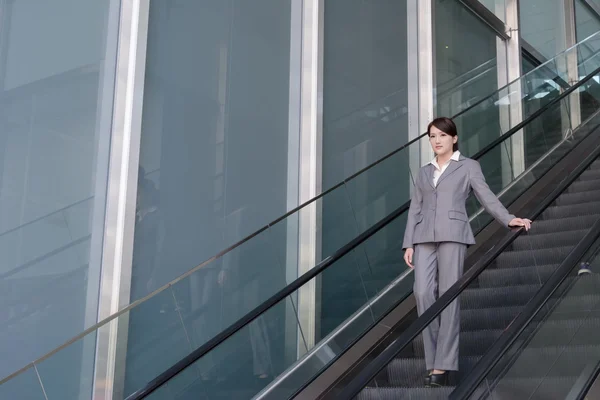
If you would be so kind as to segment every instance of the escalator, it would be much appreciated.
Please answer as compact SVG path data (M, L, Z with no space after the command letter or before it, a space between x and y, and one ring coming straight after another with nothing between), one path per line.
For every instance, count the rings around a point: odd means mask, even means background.
M127 349L127 355L116 352L114 372L122 374L117 398L158 400L256 398L260 399L317 398L301 394L319 377L325 376L342 357L353 352L359 342L375 331L386 329L386 342L374 342L374 348L393 339L394 328L388 318L411 301L413 273L401 263L401 233L404 229L410 184L416 171L412 156L427 140L421 136L236 245L194 268L190 272L93 327L46 356L0 382L0 398L11 398L22 389L42 386L43 391L75 393L82 390L71 377L82 372L82 362L68 353L76 346L94 347L96 337L113 331L114 349ZM470 135L466 127L460 151L480 162L490 186L512 210L540 204L568 181L569 173L559 174L555 170L575 167L600 145L600 98L596 79L600 74L600 54L592 54L577 62L582 79L569 85L563 62L552 61L485 99L457 117L457 121L483 110L500 114L508 110L513 101L525 103L522 122L505 131L499 126L487 126L486 135ZM502 239L505 234L472 198L467 206L479 243L470 259L486 258L488 265L476 261L465 276L472 279L464 293L456 293L462 303L461 370L452 383L458 388L473 369L502 339L514 320L519 317L589 233L600 209L600 163L591 163L547 209L518 214L538 217L530 236L512 232L510 242ZM356 390L357 396L378 399L385 393L446 396L451 387L434 392L420 386L423 378L422 347L414 324L423 325L423 319L414 319L414 311L410 321L398 320L399 326L408 327L399 339L405 342L399 352L378 367L375 382L371 378ZM300 258L286 241L291 232L302 232L304 221L317 216L328 202L336 205L327 215L330 231L322 221L313 224L317 234L328 245L302 274L291 275ZM226 281L232 291L223 294L218 309L207 304L198 307L189 291L198 275L212 273L220 268L228 268L231 278L244 269L243 279ZM524 166L517 168L512 161L515 139L522 140ZM135 320L143 322L139 336L123 334L118 330ZM336 377L327 388L332 396L346 388ZM575 124L571 107L575 100L586 117ZM202 325L211 323L219 333L209 338L202 330ZM339 313L318 315L324 302ZM335 273L332 287L323 287L324 275ZM543 77L541 85L524 85L532 76ZM227 300L235 301L236 307L223 308ZM522 98L511 97L517 87ZM406 341L407 332L415 335Z
M450 386L442 388L425 388L423 384L425 366L421 336L417 337L397 355L359 395L358 399L444 399L451 395L459 383L465 381L474 369L483 367L477 364L532 299L600 219L600 160L596 160L535 220L531 231L518 237L481 272L460 294L461 320L459 372L451 375ZM536 333L535 345L524 350L512 371L513 381L505 380L493 398L524 398L520 397L498 397L502 393L514 393L530 389L533 394L536 385L546 378L544 366L551 365L559 355L564 369L554 368L553 372L561 379L550 380L550 385L539 385L540 399L564 398L579 375L566 374L567 370L577 372L586 359L600 361L600 338L597 333L600 326L600 274L594 273L576 278L572 289L558 305L553 315L559 315ZM578 338L572 343L567 340L576 334Z

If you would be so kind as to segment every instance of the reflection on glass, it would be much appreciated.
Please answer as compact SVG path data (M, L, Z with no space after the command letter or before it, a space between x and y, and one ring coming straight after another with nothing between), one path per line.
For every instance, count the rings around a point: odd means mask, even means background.
M146 220L139 221L140 235L136 231L132 300L137 300L256 231L285 212L293 196L288 194L288 186L294 186L288 175L288 147L294 145L298 133L289 129L290 95L290 74L297 69L290 61L291 43L292 1L265 0L256 5L245 2L215 0L201 1L152 0L150 4L142 125L140 163L144 191L150 199L139 205L156 211L146 213Z
M564 32L565 20L565 10L564 1L560 0L528 0L519 2L519 12L521 37L531 45L546 58L550 59L560 52L566 50L566 43L563 39L567 33Z
M39 400L47 400L34 367L30 367L25 371L4 384L0 385L0 398L5 399Z
M327 0L324 5L323 125L323 161L322 186L326 189L348 177L407 142L408 123L407 58L406 2L350 2L343 0Z
M496 48L496 34L460 2L456 2L437 0L435 4L435 41L437 100L437 116L451 116L456 114L484 97L494 93L497 89ZM476 129L478 119L461 122L458 127L460 131ZM479 117L491 121L498 120L496 109L490 109L490 113ZM475 114L471 113L471 118L475 118ZM446 93L451 93L451 95L442 95Z
M118 26L119 1L58 1L40 3L24 1L2 4L2 44L0 57L4 60L0 102L0 321L0 354L4 355L0 367L0 379L15 371L60 345L97 321L100 258L102 242L114 80L116 33L107 30ZM81 375L92 372L87 368Z

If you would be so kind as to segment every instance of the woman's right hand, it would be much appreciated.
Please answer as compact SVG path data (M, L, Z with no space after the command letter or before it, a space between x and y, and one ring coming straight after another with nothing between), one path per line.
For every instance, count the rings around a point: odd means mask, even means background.
M414 269L414 265L412 264L414 252L413 248L408 248L405 250L404 259L405 263L411 268Z

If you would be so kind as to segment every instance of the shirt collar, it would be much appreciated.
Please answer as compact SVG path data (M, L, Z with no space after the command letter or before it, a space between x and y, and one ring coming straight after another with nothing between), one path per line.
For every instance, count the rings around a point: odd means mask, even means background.
M460 156L460 152L457 150L458 151L454 151L453 155L451 156L450 160L457 161L459 161ZM437 157L433 157L435 158L429 163L431 164L438 169L441 169L439 165L437 163Z

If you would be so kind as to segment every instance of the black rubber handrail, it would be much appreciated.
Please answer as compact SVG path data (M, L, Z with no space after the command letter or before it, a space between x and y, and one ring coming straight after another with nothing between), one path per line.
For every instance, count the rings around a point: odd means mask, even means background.
M319 263L313 268L283 288L210 340L189 354L150 382L144 387L127 397L127 400L136 400L143 399L200 358L246 326L278 303L283 300L351 251L390 223L403 213L409 209L410 201L404 204L328 257ZM519 131L526 125L535 119L548 109L561 101L584 84L594 76L600 73L600 67L543 106L523 121L495 140L474 155L473 159L478 159L500 143L511 137ZM518 232L506 246L511 243L518 236ZM470 276L467 272L464 277Z
M449 400L457 400L469 398L475 391L486 377L503 357L513 344L525 330L529 324L570 274L574 268L578 267L578 262L600 236L600 219L599 219L566 258L552 275L528 303L521 312L480 360L473 369L449 396Z
M449 289L429 308L376 357L336 396L341 399L349 399L353 398L366 386L407 346L412 343L417 336L481 274L505 249L518 238L524 229L520 228L509 233L500 240L498 244L477 262ZM579 177L600 154L600 147L598 147L563 180L533 211L530 218L534 220L561 195L564 190Z

